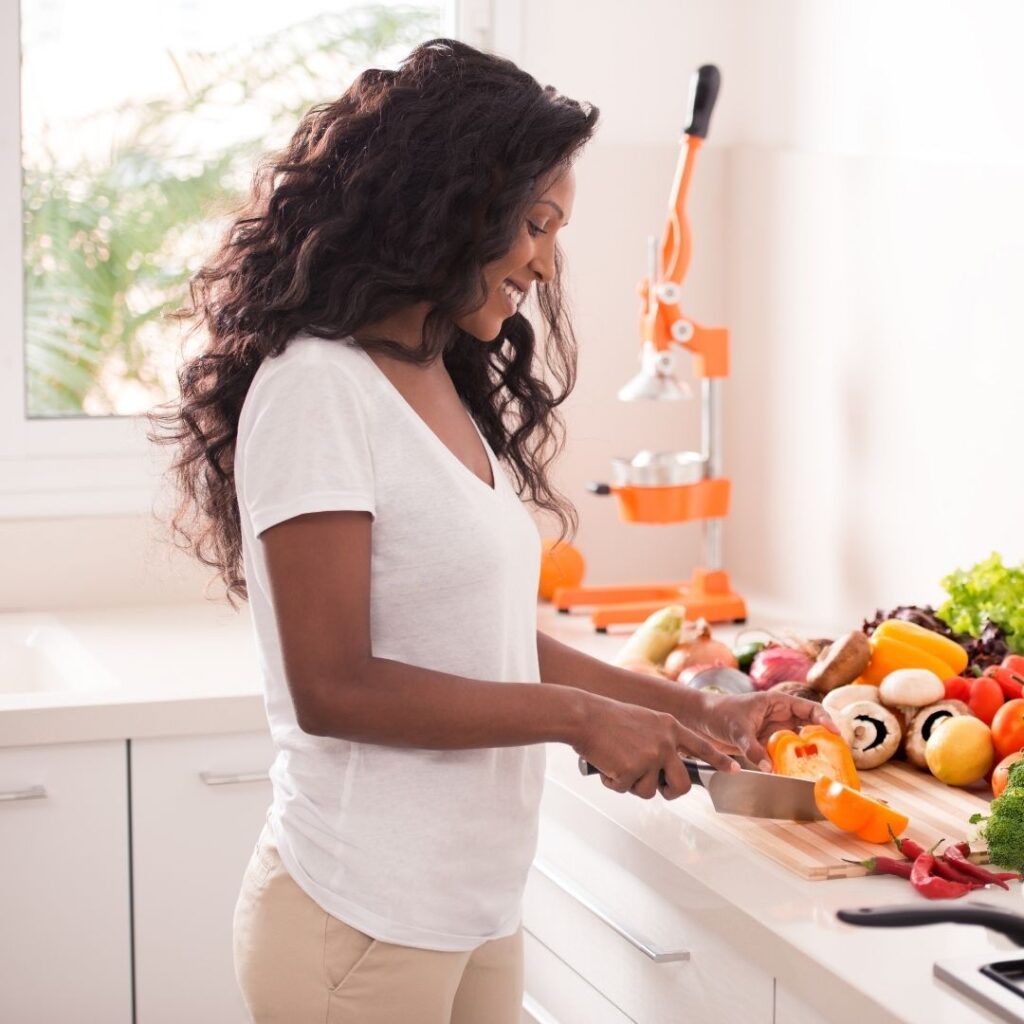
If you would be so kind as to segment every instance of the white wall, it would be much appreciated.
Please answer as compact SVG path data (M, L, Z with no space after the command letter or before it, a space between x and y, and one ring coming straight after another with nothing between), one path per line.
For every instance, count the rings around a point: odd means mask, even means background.
M1015 315L1024 263L1024 141L1018 129L1024 77L1018 54L1024 11L1013 3L842 2L831 0L640 4L634 7L627 34L613 4L588 4L586 56L558 75L577 4L529 2L526 66L593 100L610 114L600 140L579 166L581 181L619 145L635 147L678 129L678 92L694 65L719 62L724 85L693 191L694 249L688 308L699 320L722 318L733 332L734 370L726 391L726 465L735 485L735 505L725 533L727 562L741 588L802 616L851 625L877 605L942 599L939 577L999 549L1010 560L1022 560L1019 383L1024 375L1024 353ZM608 346L623 343L603 328L620 298L592 252L589 196L581 189L578 199L579 248L571 251L587 333L579 403L571 411L574 438L561 472L572 484L601 451L578 431L593 419L606 435L628 429L635 448L666 436L656 410L631 417L591 391L587 378L626 377L624 363L596 365ZM646 539L662 528L618 526L587 511L580 540L598 578L667 578L686 571L693 529L673 526L668 558ZM648 216L650 178L621 184L623 207ZM640 12L660 15L649 50L640 45ZM622 225L619 241L635 248L642 227Z
M724 86L690 194L695 251L686 288L686 307L701 323L726 323L733 331L734 372L726 387L726 464L735 486L735 508L727 524L726 557L737 582L751 595L767 595L801 615L850 624L881 603L940 599L939 577L996 549L1015 562L1023 559L1020 388L1024 365L1015 307L1024 265L1024 139L1018 129L1024 79L1018 52L1024 13L1017 3L944 3L909 0L641 0L627 9L611 0L522 0L519 62L538 78L602 108L600 133L579 164L576 212L565 239L581 349L579 386L566 407L570 439L556 476L582 513L579 539L594 582L685 577L698 554L698 526L635 527L619 522L613 502L586 494L585 481L606 477L612 456L645 448L696 448L697 407L618 403L613 393L635 370L636 281L644 272L645 236L662 226L691 71L704 61L720 64ZM169 558L144 518L0 523L0 608L201 600L207 574L192 563Z

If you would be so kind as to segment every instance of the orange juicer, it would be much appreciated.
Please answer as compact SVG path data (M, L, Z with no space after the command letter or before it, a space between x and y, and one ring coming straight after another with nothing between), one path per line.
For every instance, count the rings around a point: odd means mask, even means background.
M716 66L703 65L695 72L691 84L689 125L684 133L669 205L667 229L659 251L655 238L650 240L648 274L637 287L640 295L641 371L617 393L621 401L689 399L690 387L677 379L677 362L683 349L694 358L695 375L701 380L702 416L702 452L639 452L633 459L613 459L613 483L590 483L587 488L598 495L614 494L619 500L620 517L626 522L656 524L702 520L702 564L688 581L556 588L552 600L559 612L568 613L574 606L597 606L591 617L597 630L605 633L610 625L642 622L649 614L671 603L685 606L687 619L743 622L746 618L746 602L731 589L728 575L722 567L722 520L729 510L730 480L721 474L721 386L729 371L729 337L727 328L702 326L681 311L682 283L691 257L691 234L684 207L697 152L706 136L721 80Z

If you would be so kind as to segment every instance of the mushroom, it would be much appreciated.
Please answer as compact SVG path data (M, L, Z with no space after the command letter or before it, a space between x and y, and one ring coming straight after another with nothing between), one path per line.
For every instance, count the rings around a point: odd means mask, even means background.
M896 670L887 674L882 681L879 687L881 702L888 707L907 707L920 708L942 700L945 695L945 687L938 675L927 669L908 668Z
M880 696L878 687L872 685L851 683L835 688L825 695L822 701L823 707L835 716L845 707L852 703L859 701L868 701L874 703L880 703Z
M859 769L875 768L889 760L896 753L902 735L900 723L892 711L877 703L869 701L857 701L842 708L837 717L837 725L851 749L855 765Z
M808 684L823 693L827 693L843 685L852 683L868 666L871 656L870 643L861 631L853 631L838 639L820 653L817 660L806 675Z
M906 755L908 760L920 769L928 770L925 754L927 740L939 724L947 718L972 715L970 708L964 702L957 700L942 700L920 709L914 718L907 735L906 744Z

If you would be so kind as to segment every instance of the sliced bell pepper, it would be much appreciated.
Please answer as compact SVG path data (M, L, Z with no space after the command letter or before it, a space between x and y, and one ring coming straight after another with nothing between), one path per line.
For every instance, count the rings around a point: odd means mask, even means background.
M890 828L893 835L898 836L906 829L909 819L886 804L868 797L862 793L835 780L822 777L815 782L814 796L816 805L825 818L842 830L852 832L864 841L881 844L891 841Z
M868 668L861 674L865 682L877 686L892 671L907 668L924 668L933 671L943 682L955 676L961 675L967 666L969 658L966 649L947 637L911 622L891 619L882 622L874 631L870 639L872 654Z
M799 735L793 730L779 730L770 736L766 749L772 761L775 773L814 781L822 777L837 780L855 789L860 789L860 782L850 749L843 738L820 725L808 725L801 728Z

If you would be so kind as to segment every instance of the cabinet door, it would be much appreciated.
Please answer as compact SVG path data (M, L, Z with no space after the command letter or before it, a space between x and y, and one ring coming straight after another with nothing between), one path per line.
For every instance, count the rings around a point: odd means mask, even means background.
M144 1024L249 1024L235 977L232 952L232 917L243 874L272 800L267 773L275 753L268 733L132 740L130 745L135 952L136 1022Z
M132 1021L130 910L128 843L127 763L125 741L102 742L2 749L0 757L0 1020L14 1024L50 1024L73 1021L77 1024L128 1024Z

